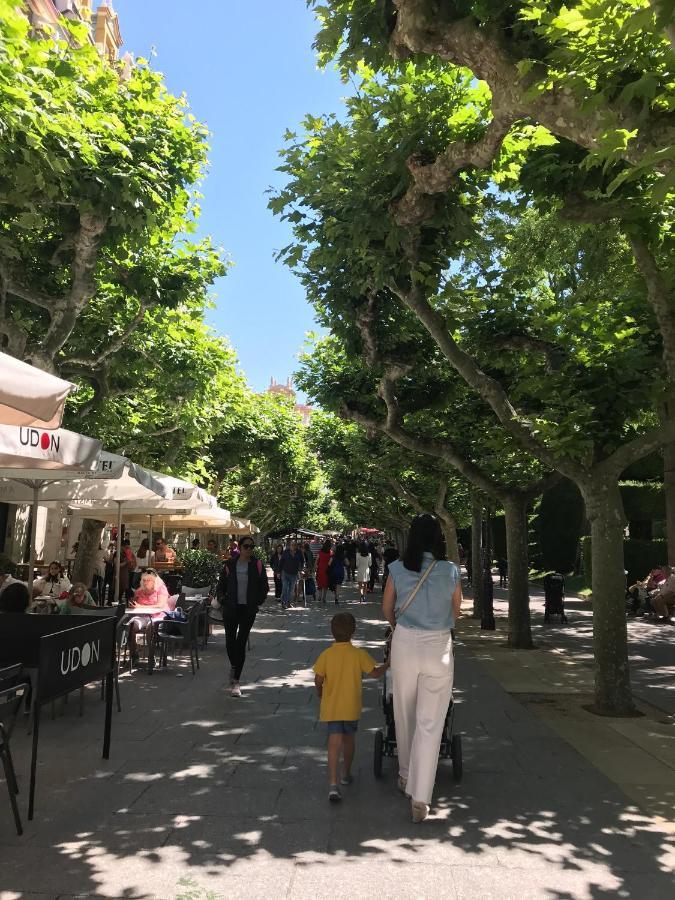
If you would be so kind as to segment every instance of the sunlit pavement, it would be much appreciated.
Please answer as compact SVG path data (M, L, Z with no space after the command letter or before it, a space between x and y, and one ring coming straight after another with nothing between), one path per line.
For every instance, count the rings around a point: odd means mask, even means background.
M394 760L385 760L385 777L377 782L372 775L373 730L381 724L379 683L366 683L364 715L358 737L356 778L337 807L328 804L323 740L309 666L328 642L333 603L281 612L272 600L257 621L240 701L228 697L225 688L224 640L221 632L211 640L194 679L185 664L170 661L168 670L122 678L122 713L114 715L111 760L101 761L103 707L96 687L88 691L84 718L78 718L75 697L55 720L43 717L36 816L21 839L13 833L8 805L0 819L0 898L27 897L225 898L256 897L575 898L619 897L662 898L673 896L673 838L527 708L504 691L475 656L459 645L456 666L457 721L464 740L464 780L455 785L448 764L440 764L432 817L420 826L410 822L408 801L396 790ZM375 656L380 655L383 630L378 604L345 603L359 621L357 637ZM30 741L21 722L14 736L24 818Z

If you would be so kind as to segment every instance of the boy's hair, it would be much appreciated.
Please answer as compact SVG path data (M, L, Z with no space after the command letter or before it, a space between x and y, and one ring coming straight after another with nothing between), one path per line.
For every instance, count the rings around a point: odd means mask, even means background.
M343 612L335 615L331 621L331 630L334 637L337 642L348 642L356 631L356 621L354 616L350 613Z

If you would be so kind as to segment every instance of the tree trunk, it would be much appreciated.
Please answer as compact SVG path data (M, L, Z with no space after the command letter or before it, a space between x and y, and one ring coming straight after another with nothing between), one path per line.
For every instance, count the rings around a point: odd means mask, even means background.
M509 624L508 645L513 648L528 649L533 647L530 616L528 538L527 516L528 499L515 492L504 501L508 568L508 612Z
M459 565L459 550L456 523L449 517L443 517L441 520L442 529L445 538L447 558Z
M595 711L603 715L624 716L635 715L636 711L632 700L627 648L627 629L625 611L625 584L623 547L625 518L618 482L612 478L602 477L593 471L589 480L579 485L585 500L587 516L591 525L593 626L595 669Z
M675 443L671 443L664 446L663 451L664 475L664 492L667 532L667 557L669 566L675 566Z
M473 618L481 619L483 612L483 580L482 557L482 534L483 506L479 499L474 498L472 502L471 550L471 570L473 601Z
M100 548L105 522L92 519L85 519L78 540L78 548L72 569L72 583L81 582L89 588L92 583L97 552Z

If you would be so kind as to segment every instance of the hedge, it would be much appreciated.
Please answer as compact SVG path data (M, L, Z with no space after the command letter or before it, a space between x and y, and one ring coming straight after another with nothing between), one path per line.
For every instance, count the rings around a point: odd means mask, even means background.
M663 540L645 540L629 539L624 541L624 567L628 572L628 584L632 584L639 579L643 578L652 568L667 564L667 542ZM581 538L582 556L582 568L589 584L591 583L592 574L591 551L591 540L589 535Z
M628 522L643 522L657 520L662 520L666 519L665 504L665 496L662 483L644 482L624 482L620 487L625 514Z

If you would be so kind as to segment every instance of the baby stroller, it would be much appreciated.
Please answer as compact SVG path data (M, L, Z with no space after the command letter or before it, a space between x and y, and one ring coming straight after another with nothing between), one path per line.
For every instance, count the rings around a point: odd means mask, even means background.
M375 734L374 751L374 774L376 778L381 778L383 773L383 763L384 757L395 757L397 750L393 698L393 681L391 669L387 669L385 675L382 692L382 704L385 720L384 729L378 729ZM461 735L454 732L454 700L451 698L443 727L439 756L443 759L452 759L452 771L455 782L461 782L463 772ZM385 641L385 661L389 659L391 644L392 633L391 629L387 629Z
M564 576L560 573L554 572L545 576L544 580L545 602L544 619L545 623L549 623L551 615L560 615L560 624L567 624L567 619L564 608L564 595L565 581Z

